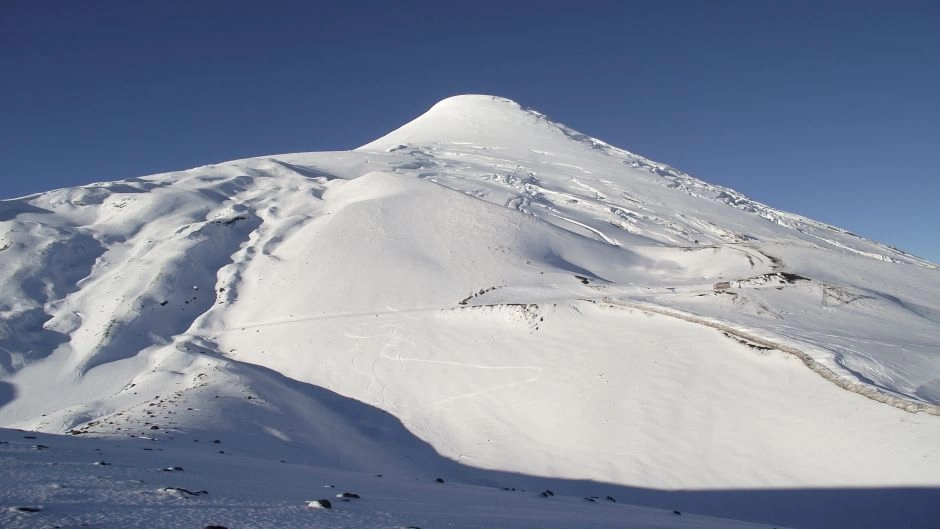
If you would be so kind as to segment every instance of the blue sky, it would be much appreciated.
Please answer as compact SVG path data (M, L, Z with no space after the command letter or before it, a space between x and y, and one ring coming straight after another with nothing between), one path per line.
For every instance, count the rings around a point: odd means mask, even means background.
M256 2L227 1L145 2L6 0L0 6L0 154L3 162L0 199L48 189L150 174L243 157L288 152L347 149L363 144L403 124L442 98L459 93L483 93L506 96L588 134L746 194L767 204L827 222L940 263L940 2L789 1L539 2L508 1Z

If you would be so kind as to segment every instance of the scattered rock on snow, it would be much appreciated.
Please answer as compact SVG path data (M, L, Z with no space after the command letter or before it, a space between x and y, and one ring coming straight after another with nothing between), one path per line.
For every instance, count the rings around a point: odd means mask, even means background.
M331 509L333 504L327 499L320 499L318 500L311 500L307 502L307 506L311 508L318 509Z
M209 493L204 490L195 491L191 491L184 488L174 487L165 487L159 491L161 492L168 493L178 496L183 497L187 497L203 495L207 495Z
M337 494L336 497L341 498L345 498L360 499L360 495L359 495L355 493L347 492L342 492L344 493Z

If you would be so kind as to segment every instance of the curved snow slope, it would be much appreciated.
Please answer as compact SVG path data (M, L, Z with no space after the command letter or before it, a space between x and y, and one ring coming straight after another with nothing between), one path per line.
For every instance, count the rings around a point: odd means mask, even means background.
M0 203L0 425L55 431L146 433L153 424L176 433L228 432L248 447L262 439L322 465L368 471L380 466L404 473L431 468L429 448L400 435L397 420L441 454L472 467L647 487L697 488L932 485L940 483L940 347L940 271L930 263L829 226L777 210L568 129L510 101L486 95L448 98L402 129L352 152L294 154L243 160L185 171L55 191ZM360 407L335 399L329 390L365 404Z

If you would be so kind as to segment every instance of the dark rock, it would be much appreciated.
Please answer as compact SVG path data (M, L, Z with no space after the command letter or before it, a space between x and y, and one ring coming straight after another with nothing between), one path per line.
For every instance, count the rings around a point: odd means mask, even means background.
M446 482L441 478L437 478L436 480L435 478L435 482L438 483L442 484Z
M809 281L809 278L804 277L797 274L790 273L786 272L779 272L779 275L788 283L792 284L798 281Z
M550 490L546 490L539 494L543 497L550 497L554 496L554 493Z
M593 503L597 501L593 498L589 497L586 497L583 499L589 502L591 502Z
M320 499L318 500L312 500L307 502L307 506L313 508L331 509L332 507L330 500L326 499Z
M15 507L13 510L20 512L25 512L30 513L41 512L42 510L41 508L37 507Z
M677 510L673 510L673 514L675 515L679 515L683 514L681 512Z
M216 439L212 441L214 444L218 444L222 442L218 439Z
M102 460L101 460L94 462L94 465L101 466L108 466L111 464L107 462Z
M355 493L347 492L342 492L344 493L337 494L337 496L335 497L341 498L345 498L360 499L360 495L359 495Z
M48 449L49 447L45 445L39 444L35 445L32 447L37 450L41 450Z
M225 526L217 525L208 525L203 528L205 529L229 529Z
M160 426L154 425L149 428L152 430L158 430Z
M611 502L616 502L616 500L611 496L607 496L606 499Z
M168 492L175 491L183 494L188 496L192 496L207 495L208 493L206 490L192 491L183 488L175 487L165 487L162 491Z

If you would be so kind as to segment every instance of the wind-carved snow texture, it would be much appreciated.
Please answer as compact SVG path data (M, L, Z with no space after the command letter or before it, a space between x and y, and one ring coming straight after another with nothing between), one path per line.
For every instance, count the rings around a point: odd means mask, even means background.
M934 264L833 227L778 210L580 133L505 99L482 95L449 98L391 134L353 151L268 156L0 201L0 425L59 433L230 440L253 462L293 458L315 468L403 476L446 474L454 479L492 487L495 473L555 480L578 498L603 498L584 483L666 490L763 490L861 487L938 486L937 440L940 436L940 271ZM711 515L809 527L832 526L818 503L802 517L739 499L692 505ZM852 520L854 527L877 527L880 519L868 513ZM231 448L216 445L212 453L226 458ZM854 504L837 510L864 511Z

